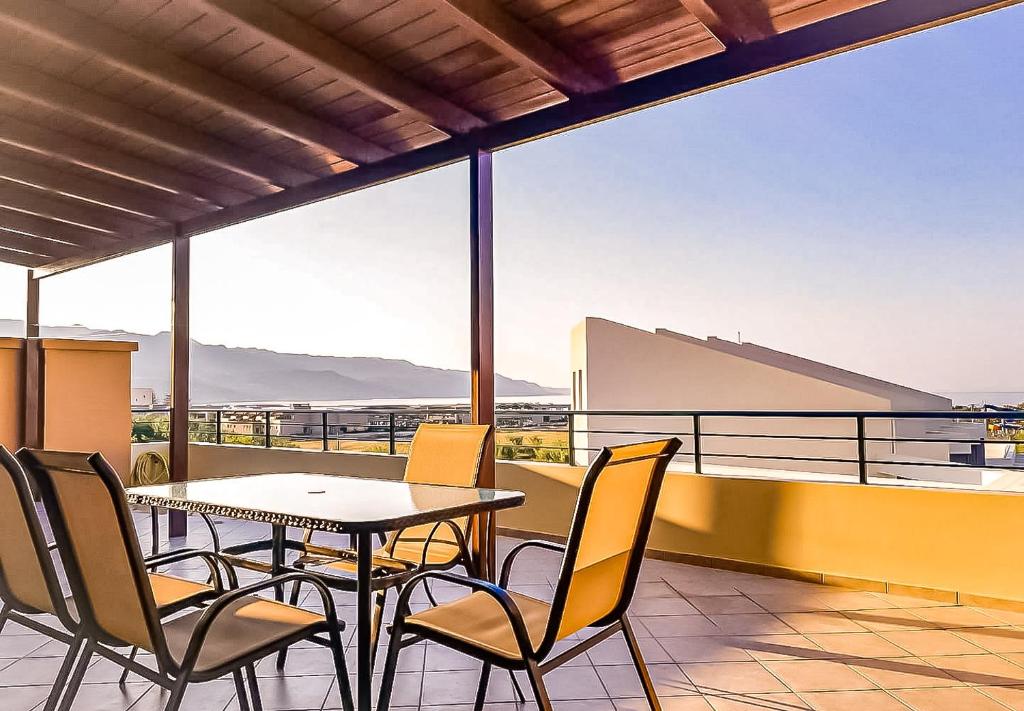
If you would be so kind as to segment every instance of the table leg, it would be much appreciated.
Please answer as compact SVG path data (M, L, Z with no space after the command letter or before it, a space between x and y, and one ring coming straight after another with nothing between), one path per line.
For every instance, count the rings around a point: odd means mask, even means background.
M283 525L272 525L272 533L271 552L272 556L271 567L271 575L276 576L282 573L285 565L286 549L285 543L287 530ZM275 586L274 591L275 599L279 602L284 601L284 591L282 586Z
M160 533L159 516L159 511L157 506L151 506L151 520L152 542L152 555L156 556L159 552L159 537Z
M358 617L357 626L357 698L355 706L358 711L371 711L371 686L373 671L373 654L371 632L372 620L371 600L372 596L371 583L371 570L373 546L372 534L364 532L357 533L357 610Z

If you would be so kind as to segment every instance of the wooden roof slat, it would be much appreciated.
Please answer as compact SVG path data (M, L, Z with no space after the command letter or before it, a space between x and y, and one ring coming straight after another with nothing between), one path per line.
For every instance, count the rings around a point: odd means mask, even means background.
M8 249L0 247L0 261L19 266L31 268L37 268L46 265L52 261L50 258Z
M247 148L230 144L191 128L162 118L25 67L0 60L0 91L57 110L70 106L75 106L76 118L159 145L168 150L187 155L245 176L260 183L289 187L309 182L314 176L286 165L255 155Z
M327 68L344 82L388 105L411 113L419 119L436 127L460 133L482 127L485 122L467 110L409 80L386 66L373 60L276 6L262 0L201 0L208 6L228 15L265 39L285 46L309 60Z
M173 202L155 199L112 185L92 180L79 175L55 169L48 166L21 160L0 154L0 177L36 186L43 189L59 193L88 202L107 206L144 218L168 221L179 221L198 215L201 211L187 209Z
M47 239L58 240L85 249L97 249L117 243L121 241L109 235L73 226L63 222L57 222L33 215L4 209L0 209L0 229L12 231Z
M761 40L775 34L771 19L760 0L680 0L683 7L697 18L718 41L727 48L740 44Z
M507 12L493 0L427 0L439 10L449 13L461 26L514 62L531 70L535 75L565 94L590 93L604 88L600 81L586 72L578 63L522 22Z
M110 234L131 234L146 230L148 226L141 222L119 217L109 209L98 206L90 207L79 201L50 192L41 190L4 180L0 180L0 207L67 223Z
M0 246L17 250L23 250L53 259L70 257L80 254L81 250L73 246L37 237L28 236L22 233L6 230L0 226Z
M86 52L95 53L111 64L147 80L212 104L227 112L276 131L295 140L319 146L354 162L371 162L387 157L389 152L346 131L302 113L287 105L274 101L235 82L70 9L48 0L6 0L0 7L0 21Z
M10 116L0 116L0 142L39 153L132 182L146 185L188 200L200 211L212 205L227 206L244 202L252 198L251 194L193 175L65 134L55 132Z

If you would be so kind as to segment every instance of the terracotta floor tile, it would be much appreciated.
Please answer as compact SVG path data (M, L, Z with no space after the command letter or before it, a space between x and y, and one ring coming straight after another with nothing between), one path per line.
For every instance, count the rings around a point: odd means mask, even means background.
M945 671L930 664L925 660L913 657L901 657L894 659L875 659L847 660L849 665L884 689L937 688L963 685L963 682L955 678Z
M683 616L670 616L646 618L638 618L650 635L658 639L685 636L711 636L725 633L708 619L702 615L685 615Z
M926 657L925 660L965 683L986 686L1024 685L1024 669L1014 662L996 655L986 654L976 655Z
M788 612L798 612L831 611L832 609L827 603L827 596L819 594L751 594L751 598L760 606L771 613Z
M752 657L735 638L728 636L717 636L709 637L694 636L688 637L665 638L659 642L664 649L674 662L682 663L687 662L708 662L751 661Z
M695 696L680 696L658 699L663 711L715 711L704 697ZM617 699L613 701L616 711L650 711L650 706L645 698L630 698L628 699Z
M777 617L768 613L753 613L749 614L735 614L709 615L708 617L721 632L728 634L766 635L777 634L792 634L794 630Z
M840 691L803 693L803 697L815 711L908 711L908 707L893 697L887 691L873 690L863 691Z
M832 656L845 657L894 657L910 655L906 651L896 645L873 632L859 632L855 633L810 634L808 638Z
M902 609L880 609L876 610L857 610L847 611L843 613L847 618L856 622L866 629L874 631L893 631L935 629L939 626Z
M755 659L760 660L820 659L831 657L809 638L799 634L778 634L776 635L763 635L739 636L732 638L734 644Z
M757 662L724 662L722 663L709 663L681 664L680 666L692 683L706 693L726 694L783 692L790 691L784 685Z
M1006 711L1005 707L973 688L967 687L957 687L942 689L918 689L895 691L894 695L908 704L916 711Z
M958 606L950 607L929 607L912 609L908 607L907 611L927 621L935 624L944 629L970 627L1000 626L1002 623L994 617L974 608Z
M1016 610L1003 610L992 608L971 608L977 610L982 613L999 621L1000 623L1008 625L1024 625L1024 611Z
M630 607L630 612L637 617L676 615L685 615L698 614L698 610L684 598L678 596L674 597L654 597L634 600Z
M1024 686L1013 687L1007 686L997 686L993 687L983 686L976 687L976 689L982 693L998 701L1014 711L1020 711L1024 710Z
M614 637L604 641L592 648L585 654L571 661L578 665L588 663L599 665L632 664L632 658L625 640ZM647 664L655 664L666 663L674 661L659 641L653 638L646 638L638 640L642 656Z
M840 612L779 613L777 616L792 629L803 634L839 632L861 632L866 629L856 622L849 619Z
M986 628L957 629L953 634L987 650L996 653L1024 653L1024 629L1013 627L992 627Z
M916 656L928 656L970 654L980 653L981 649L971 642L948 631L938 630L919 630L915 631L903 631L881 632L881 636Z
M774 694L751 694L714 696L708 695L704 697L715 711L803 711L810 710L811 706L794 693L776 693Z
M817 660L801 660L799 661L772 661L764 662L765 667L785 682L795 692L812 691L831 691L872 689L877 688L876 684L839 661Z
M862 592L852 591L850 592L839 592L824 594L823 598L830 608L839 611L872 610L895 608L894 604L870 592Z
M730 596L687 596L687 600L699 611L708 615L747 613L762 613L766 611L748 598L741 595L734 595Z
M643 697L644 689L634 666L630 665L613 665L597 667L597 672L609 696L616 698ZM674 664L652 664L647 666L655 685L656 692L660 697L665 696L687 695L697 693L679 667Z

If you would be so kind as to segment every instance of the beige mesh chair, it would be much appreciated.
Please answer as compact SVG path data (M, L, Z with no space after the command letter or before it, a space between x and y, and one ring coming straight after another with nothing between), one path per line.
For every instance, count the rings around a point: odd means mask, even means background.
M446 570L461 564L472 576L475 572L467 543L469 535L469 518L461 518L456 520L415 526L391 533L374 553L375 614L372 635L374 641L378 637L387 593L390 588L399 588L413 575L424 570ZM403 481L411 483L457 486L476 486L483 455L490 430L488 425L460 425L420 424L411 444ZM315 573L330 587L344 591L355 591L356 580L346 574L356 574L356 551L317 546L311 541L312 531L307 531L304 540L305 553L292 564L299 569L317 567ZM291 605L297 602L297 589L292 588ZM284 653L278 659L279 669L286 662Z
M342 645L341 628L329 590L313 577L295 572L222 593L205 608L162 622L121 482L101 455L42 451L22 449L17 456L29 476L35 481L45 507L76 604L84 647L59 709L68 710L95 653L170 691L166 711L178 711L187 685L233 675L242 711L249 711L248 697L257 711L261 705L253 664L259 659L306 639L330 647L345 710L353 710ZM325 612L319 614L255 596L259 592L293 582L307 582L320 592ZM115 648L138 647L155 655L155 671L115 652ZM242 671L247 673L250 693L247 698Z
M542 676L620 631L624 634L651 708L657 711L661 708L626 613L634 591L666 467L682 443L677 439L602 449L584 476L566 545L531 540L514 547L504 561L498 585L445 572L425 572L410 580L399 597L377 710L387 711L400 650L425 638L484 661L475 709L482 710L492 666L527 672L540 710L551 709ZM517 555L531 546L563 552L563 563L554 596L550 603L508 590L509 578ZM471 591L468 596L412 614L409 607L410 596L418 584L433 579L461 585ZM555 643L587 628L599 630L586 640L552 657L551 653Z
M49 711L55 707L74 661L84 642L84 632L80 624L74 599L64 597L52 556L55 545L48 545L38 517L29 482L19 462L7 449L0 445L0 602L0 631L9 619L37 632L67 644L69 648L44 708ZM203 603L223 592L221 588L176 577L150 572L148 578L160 615L169 615ZM228 575L234 576L229 565L206 551L183 550L146 560L147 569L193 558L202 558L211 569L211 578L217 581L217 564L221 563ZM39 615L54 615L64 629L58 629L39 620Z

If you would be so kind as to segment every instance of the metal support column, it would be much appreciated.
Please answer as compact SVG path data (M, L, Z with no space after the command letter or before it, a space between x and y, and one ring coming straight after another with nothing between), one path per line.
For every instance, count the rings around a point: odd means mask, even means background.
M493 229L492 154L485 151L478 151L470 157L470 256L471 278L471 415L473 423L495 425L494 359ZM478 516L474 522L473 552L480 574L486 578L493 578L495 555L495 525L493 516ZM493 487L495 483L495 451L493 431L487 442L478 482L481 487Z
M188 481L189 370L190 360L189 315L190 242L188 237L181 234L179 229L172 244L172 292L171 365L170 460L170 481ZM169 537L179 537L187 534L187 520L185 512L170 510L168 523Z

